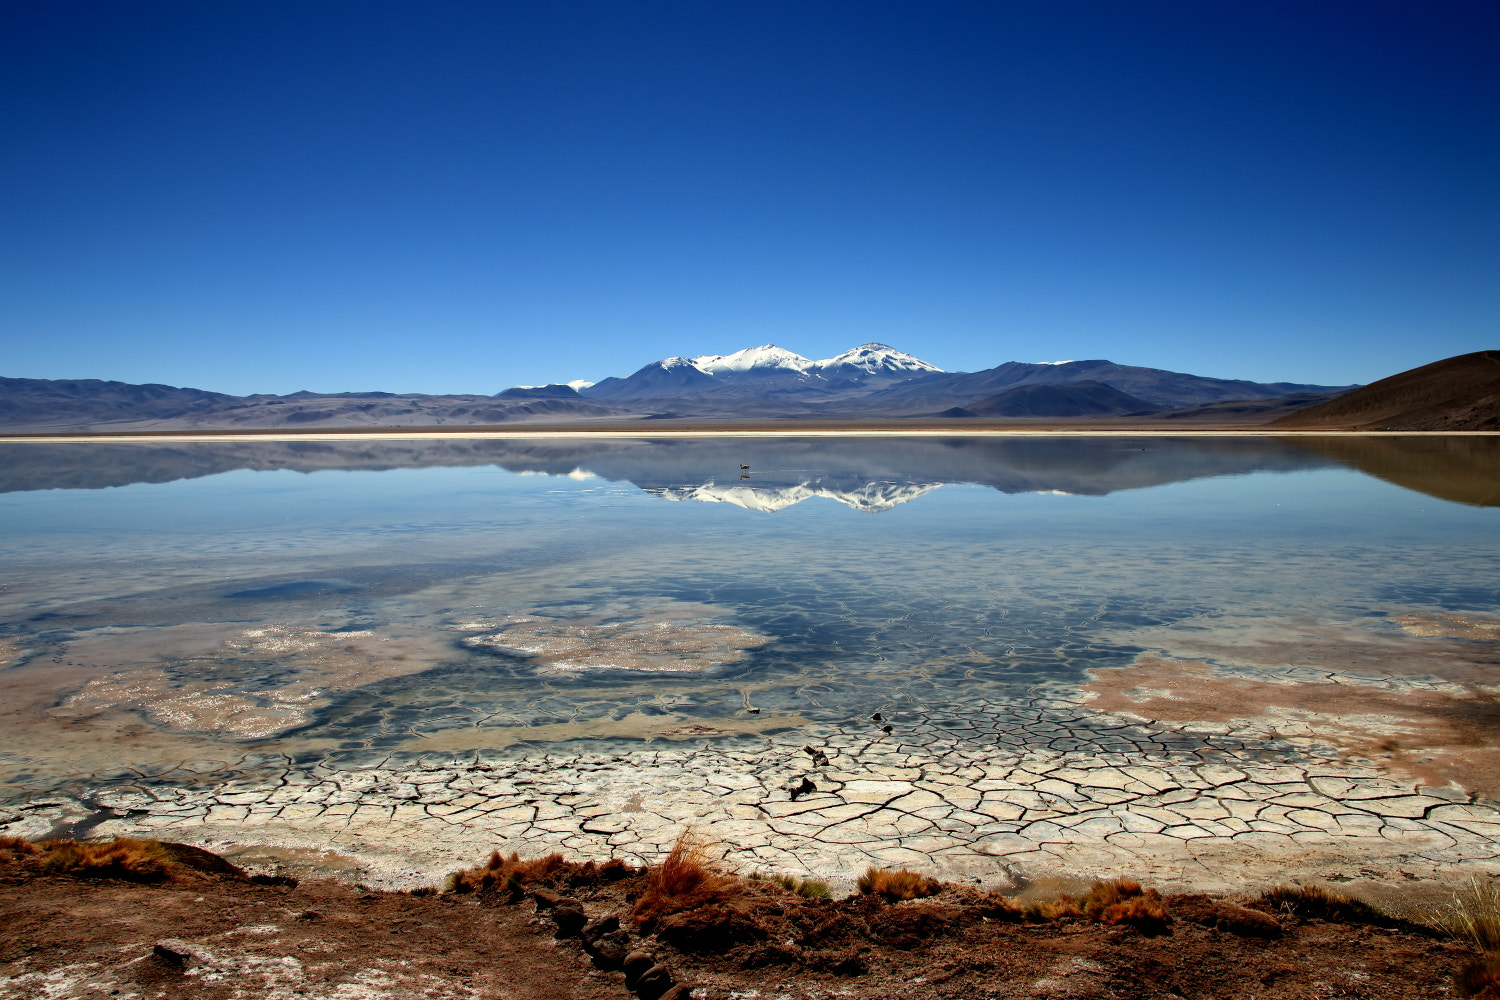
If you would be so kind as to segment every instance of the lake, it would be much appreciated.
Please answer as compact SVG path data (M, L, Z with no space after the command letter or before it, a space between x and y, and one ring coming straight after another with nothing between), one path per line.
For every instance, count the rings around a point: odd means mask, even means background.
M920 863L982 879L1122 867L1201 884L1203 857L1361 878L1360 865L1420 878L1497 862L1500 743L1500 439L1485 437L1113 436L586 438L0 444L0 680L6 693L0 759L0 819L13 834L144 832L208 844L336 852L381 879L418 878L495 843L647 858L692 823L734 847L748 863L834 874L864 863Z

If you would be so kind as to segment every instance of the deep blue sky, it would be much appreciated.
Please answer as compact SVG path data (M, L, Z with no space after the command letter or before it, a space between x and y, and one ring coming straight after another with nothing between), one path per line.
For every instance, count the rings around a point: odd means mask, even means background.
M504 2L0 0L0 375L157 381L234 392L297 390L496 391L510 384L622 375L655 358L774 343L816 358L879 339L954 371L1006 362L1098 358L1227 377L1336 383L1365 380L1500 342L1500 5L1485 2L934 2Z

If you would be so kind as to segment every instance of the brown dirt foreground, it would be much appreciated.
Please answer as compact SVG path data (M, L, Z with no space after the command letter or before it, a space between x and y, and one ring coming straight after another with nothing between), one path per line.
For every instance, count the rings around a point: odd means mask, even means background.
M1204 896L1162 896L1124 880L1098 884L1084 896L1024 905L996 894L900 873L870 873L861 883L871 891L839 900L821 898L819 883L739 878L700 865L701 855L680 852L657 869L570 863L557 856L527 862L499 858L451 878L445 891L377 892L334 880L252 877L215 855L182 845L135 841L79 845L0 841L0 997L66 999L88 997L376 1000L380 998L596 998L657 1000L833 997L1006 998L1426 998L1467 995L1487 978L1467 945L1335 896L1299 890L1237 902ZM1472 987L1457 984L1467 966ZM1500 997L1493 985L1476 995Z

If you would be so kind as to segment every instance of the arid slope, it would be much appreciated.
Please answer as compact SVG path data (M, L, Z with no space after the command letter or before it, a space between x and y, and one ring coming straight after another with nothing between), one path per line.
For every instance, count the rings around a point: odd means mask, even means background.
M1327 402L1274 420L1269 426L1292 429L1315 428L1366 430L1456 431L1469 430L1500 430L1500 350L1488 350L1449 358L1377 381Z

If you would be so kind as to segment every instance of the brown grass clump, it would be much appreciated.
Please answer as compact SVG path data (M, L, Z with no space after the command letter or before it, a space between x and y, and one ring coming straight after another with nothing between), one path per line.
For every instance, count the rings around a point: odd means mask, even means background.
M217 855L189 845L118 837L107 841L54 840L34 842L20 838L0 837L0 860L36 875L63 875L81 878L109 878L135 882L152 883L175 879L191 880L212 877L245 879L246 873Z
M602 864L591 861L580 863L567 861L562 854L554 852L536 859L522 860L516 851L504 856L496 850L482 866L450 873L441 891L448 893L493 895L504 892L517 899L531 886L539 885L556 886L586 885L599 881L615 881L638 874L638 870L615 858Z
M667 856L660 865L648 869L647 886L632 910L632 917L638 926L646 926L666 915L691 910L727 899L738 880L718 870L712 857L712 846L687 830L680 836Z
M1454 984L1460 996L1470 997L1483 996L1487 997L1500 996L1500 954L1488 953L1473 960L1461 968L1454 976Z
M22 838L5 836L0 838L0 856L9 861L16 861L37 857L41 852L40 848L31 842Z
M1319 886L1278 886L1262 894L1257 901L1274 912L1290 914L1303 919L1321 919L1356 924L1369 924L1379 926L1393 926L1400 922L1370 904Z
M779 874L765 875L755 871L750 876L750 880L769 882L804 898L813 899L830 899L829 884L825 881L806 879L799 879L794 876Z
M940 892L943 886L937 879L923 876L906 869L891 870L879 869L872 866L857 881L858 891L863 894L881 896L889 902L895 902L933 896Z
M1441 928L1453 936L1467 941L1482 953L1500 950L1500 888L1492 882L1471 879L1470 885L1464 892L1457 894L1447 910L1439 916L1436 922Z
M168 856L159 843L117 837L114 841L100 843L69 841L42 842L42 865L49 872L87 878L111 878L139 882L157 882L166 880Z
M1445 911L1435 915L1432 924L1449 935L1464 940L1481 954L1463 966L1454 977L1455 987L1460 996L1500 997L1500 889L1495 883L1471 878L1466 890L1457 894Z
M1096 881L1083 896L1077 898L1064 894L1052 902L1032 904L1026 908L1026 917L1036 920L1050 920L1073 918L1092 920L1107 925L1129 924L1145 931L1159 931L1165 928L1171 919L1161 895L1155 889L1144 889L1137 881L1127 878L1119 878L1109 881Z

